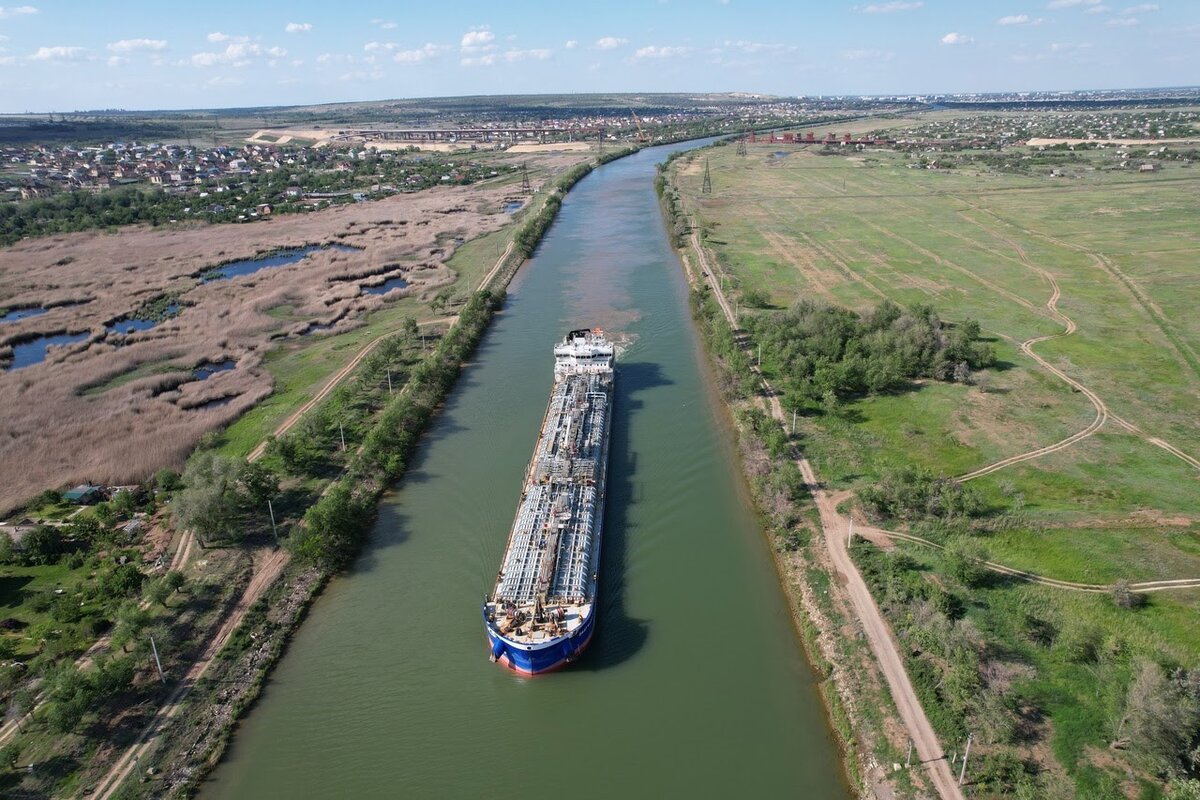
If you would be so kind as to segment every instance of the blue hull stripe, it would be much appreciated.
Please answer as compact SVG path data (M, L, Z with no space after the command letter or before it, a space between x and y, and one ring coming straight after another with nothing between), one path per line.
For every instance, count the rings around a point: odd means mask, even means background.
M528 675L536 675L557 669L576 659L588 645L593 632L596 615L595 607L581 626L569 635L545 644L533 646L513 642L501 636L488 625L486 629L493 659L517 672Z

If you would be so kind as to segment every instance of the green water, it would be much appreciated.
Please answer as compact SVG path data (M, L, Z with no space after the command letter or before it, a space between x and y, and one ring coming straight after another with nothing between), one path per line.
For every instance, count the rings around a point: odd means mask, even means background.
M368 547L351 574L334 582L319 600L203 793L204 798L328 797L507 797L534 798L646 797L848 797L837 752L760 531L742 487L727 427L706 379L680 268L667 243L652 186L654 166L669 151L659 148L601 167L573 190L538 253L512 283L508 302L426 438L409 476L383 506ZM567 329L597 324L626 344L619 361L597 632L587 654L566 670L532 680L516 677L488 660L480 608L493 582L551 383L552 345Z

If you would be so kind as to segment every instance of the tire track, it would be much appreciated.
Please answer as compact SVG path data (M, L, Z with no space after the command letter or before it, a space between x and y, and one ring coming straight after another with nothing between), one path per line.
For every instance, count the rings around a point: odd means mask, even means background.
M1023 570L1019 570L999 563L985 560L979 563L990 571L1032 583L1065 590L1093 593L1107 593L1112 591L1116 584L1095 584L1060 580ZM859 526L855 530L869 540L879 543L888 539L897 539L944 551L945 545L911 534L865 526ZM1129 583L1128 588L1135 592L1152 592L1200 588L1200 578L1185 578Z
M809 461L797 453L794 460L819 511L825 544L838 577L844 577L846 595L884 678L900 718L913 742L919 761L936 793L944 800L963 800L963 796L938 740L910 681L898 645L846 547L846 525L834 501L819 482ZM698 230L693 226L691 241L697 257L701 280L707 284L732 329L736 332L739 325L700 244ZM786 418L776 393L756 367L753 367L763 386L763 399L776 421L786 428Z

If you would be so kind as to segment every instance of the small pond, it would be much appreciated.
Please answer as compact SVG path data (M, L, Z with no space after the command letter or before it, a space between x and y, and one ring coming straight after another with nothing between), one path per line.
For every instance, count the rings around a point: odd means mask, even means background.
M503 208L503 213L510 214L514 213L524 207L525 201L521 200L511 200L504 203Z
M76 344L87 340L91 334L87 332L73 334L62 334L42 336L36 339L13 346L14 358L9 371L17 370L40 363L46 359L49 347Z
M206 362L197 367L193 372L194 379L201 381L206 380L212 376L221 372L233 370L236 366L237 362L233 359L227 359L216 363Z
M105 327L108 333L130 334L134 332L148 330L156 326L158 322L153 320L133 319L122 319L111 323Z
M382 295L394 289L406 287L409 283L402 277L397 276L387 280L382 284L377 286L361 287L363 293L374 295Z
M312 253L329 249L345 252L358 252L360 248L337 243L325 245L318 245L280 250L258 257L225 263L205 271L200 277L200 282L204 284L252 274L263 269L284 266L299 262Z
M188 411L204 411L224 407L230 404L238 395L224 396L226 397L215 398L199 404L184 409Z
M0 324L14 322L23 319L39 316L47 313L49 309L42 307L34 307L32 308L23 308L13 309L0 316Z

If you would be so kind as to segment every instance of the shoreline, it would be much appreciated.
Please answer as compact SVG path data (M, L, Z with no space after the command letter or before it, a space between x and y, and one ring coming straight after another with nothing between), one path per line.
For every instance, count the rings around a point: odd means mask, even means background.
M223 668L197 684L204 697L189 697L185 710L156 733L172 732L178 727L187 728L187 711L205 707L209 719L220 719L220 727L201 730L196 737L172 736L163 738L171 742L171 754L158 771L162 780L155 788L169 795L196 796L205 780L220 763L241 721L256 705L276 664L284 657L292 639L327 586L338 577L340 570L306 565L293 561L265 591L264 600L284 589L283 594L266 603L266 612L259 618L249 619L234 632L243 639L252 638L254 643L235 658L221 662ZM576 183L601 165L639 152L645 148L635 147L607 154L567 170L548 191L539 210L513 229L513 247L506 251L475 295L495 293L502 301L503 292L552 225L564 197ZM491 326L491 314L463 359L465 364L482 334ZM404 479L402 475L388 483L379 499ZM415 439L418 444L436 412L436 407ZM190 747L180 748L186 738L199 739ZM283 609L283 618L271 619L271 613ZM453 390L456 380L441 395L442 400ZM117 789L126 784L127 778L110 788ZM372 503L371 522L379 501ZM229 689L229 680L234 680L234 690Z
M810 495L796 505L803 519L796 527L806 532L808 541L797 545L797 530L786 530L773 523L746 465L746 449L764 447L761 439L739 416L735 399L717 387L736 444L740 475L750 494L773 564L806 658L815 675L829 726L843 757L842 767L848 784L857 796L884 798L916 796L925 786L917 771L894 769L906 758L896 739L904 728L877 663L868 650L851 655L838 651L839 641L851 636L861 646L861 628L848 612L851 602L823 548L815 546L821 535L820 522L812 518L816 508ZM732 377L733 373L714 350L712 337L701 324L712 319L711 299L699 274L700 258L690 237L679 237L675 249L688 281L695 324L706 359L706 367L718 381ZM669 232L685 214L666 195L672 184L664 169L660 204ZM872 727L863 710L872 707L884 716ZM825 587L814 585L818 574ZM824 608L820 598L829 598Z

